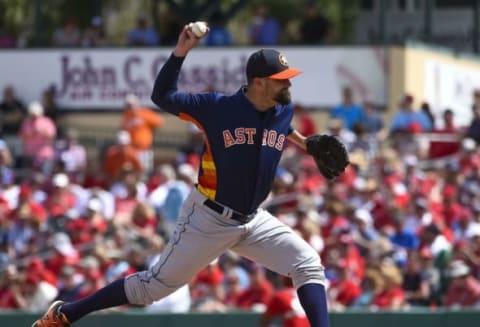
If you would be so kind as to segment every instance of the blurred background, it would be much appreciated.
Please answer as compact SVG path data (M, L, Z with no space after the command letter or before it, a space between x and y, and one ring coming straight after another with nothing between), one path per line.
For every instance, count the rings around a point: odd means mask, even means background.
M272 191L263 205L306 239L321 254L328 280L328 297L333 326L361 325L474 326L479 318L480 303L480 0L319 0L315 1L175 0L126 1L0 0L0 277L0 323L5 326L27 325L54 300L72 301L88 295L112 280L149 267L159 256L171 236L181 204L196 181L204 140L201 131L156 107L149 99L156 74L171 52L181 28L190 21L207 20L211 30L184 63L178 86L186 92L216 91L232 94L245 82L245 63L250 53L261 47L273 47L286 54L290 65L304 71L291 82L296 115L292 124L305 135L320 133L338 135L349 148L351 163L344 175L330 183L321 177L312 159L292 144L287 144ZM306 320L288 280L228 251L173 295L144 308L123 307L84 319L78 326L184 326L189 325L276 326L305 327Z

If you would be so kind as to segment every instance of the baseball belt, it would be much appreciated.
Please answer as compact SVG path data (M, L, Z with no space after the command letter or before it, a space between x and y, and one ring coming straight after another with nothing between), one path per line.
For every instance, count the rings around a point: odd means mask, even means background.
M223 215L225 211L226 212L231 211L232 213L230 217L230 218L243 224L245 224L252 220L255 217L256 211L251 214L247 215L245 215L241 213L229 208L209 199L206 199L203 203L205 206L216 212L221 215Z

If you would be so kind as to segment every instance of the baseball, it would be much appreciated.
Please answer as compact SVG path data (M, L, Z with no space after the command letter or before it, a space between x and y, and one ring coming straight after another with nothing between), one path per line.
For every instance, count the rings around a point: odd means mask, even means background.
M194 35L199 38L205 36L208 31L208 26L206 22L201 21L197 21L195 22L191 22L189 25L190 28Z

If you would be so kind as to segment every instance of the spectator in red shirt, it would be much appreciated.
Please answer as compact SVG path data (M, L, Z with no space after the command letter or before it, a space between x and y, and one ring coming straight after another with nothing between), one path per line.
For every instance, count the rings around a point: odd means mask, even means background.
M262 315L260 323L262 327L269 327L274 318L278 316L281 318L283 327L308 327L310 326L307 318L298 298L296 290L293 286L290 278L281 276L283 286L279 291L275 291L271 299L268 303L265 313Z
M131 220L128 225L131 230L137 235L148 239L154 236L157 230L157 219L155 215L155 210L148 204L144 202L139 202L135 207L133 211L131 216Z
M222 311L226 308L222 304L225 297L224 290L222 286L222 283L224 279L224 274L218 265L216 259L195 276L191 284L191 294L195 307L200 311L206 312L207 311Z
M100 264L97 258L93 256L85 256L80 262L78 266L79 268L79 273L83 275L84 281L81 286L79 292L78 297L83 298L90 295L105 285L105 281L102 275L100 268Z
M75 207L76 202L76 198L74 194L70 191L68 187L70 183L69 179L67 175L62 173L58 173L54 175L52 181L53 189L46 202L45 207L47 211L49 217L62 217L66 216L69 211Z
M316 134L316 128L315 123L311 116L306 113L304 108L301 104L297 104L294 106L295 116L296 121L297 119L298 125L297 130L303 135L312 135Z
M46 268L44 261L40 257L36 256L31 258L29 262L27 267L26 274L33 273L37 273L41 278L43 280L47 282L56 287L57 285L57 277L53 272Z
M18 202L17 209L25 205L30 209L30 211L34 213L36 218L38 219L38 223L42 223L46 221L47 217L47 213L43 206L34 199L32 190L30 186L26 184L20 185L20 190L18 196Z
M18 309L19 305L12 290L14 285L18 285L20 282L19 275L15 265L11 264L7 264L2 274L0 274L0 309Z
M446 109L443 113L443 128L437 128L433 130L433 133L444 134L445 139L436 140L430 141L429 152L429 158L434 159L443 157L451 155L457 153L460 149L459 135L457 135L458 131L457 127L454 126L454 112L450 109Z
M256 264L255 264L249 269L250 282L250 286L245 290L240 295L237 299L237 307L244 309L249 309L262 312L265 311L267 305L270 301L274 291L273 285L271 283L266 277L264 268Z
M336 278L332 282L328 290L328 292L330 299L330 307L334 310L343 310L347 307L351 306L357 298L361 294L362 290L360 286L358 281L352 274L344 261L340 261L335 268L336 272Z
M66 233L55 233L51 241L55 251L54 255L47 261L46 266L52 272L58 277L63 267L64 266L69 264L74 265L79 262L79 255L78 251L74 248L69 237Z
M480 303L480 281L472 276L470 268L461 260L455 260L450 264L449 273L451 280L450 284L446 292L444 303L445 306L452 307L469 307L474 306Z
M385 282L384 290L375 295L372 301L372 305L378 308L382 309L399 310L404 307L405 301L405 293L401 286L403 281L402 275L400 270L396 266L392 264L384 264L381 268L381 272Z

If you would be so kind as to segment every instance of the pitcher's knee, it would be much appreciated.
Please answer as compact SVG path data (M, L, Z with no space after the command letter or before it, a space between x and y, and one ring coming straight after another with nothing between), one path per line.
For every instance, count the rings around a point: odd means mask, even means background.
M180 287L178 286L170 286L166 285L159 280L154 278L152 272L147 270L127 276L125 280L125 291L128 299L131 304L140 305L148 305L172 293Z
M290 273L290 277L292 278L294 286L298 289L300 287L305 284L314 283L325 285L326 280L324 270L324 268L321 263L320 258L317 252L312 249L309 254L307 258L299 264L295 266L293 270Z

